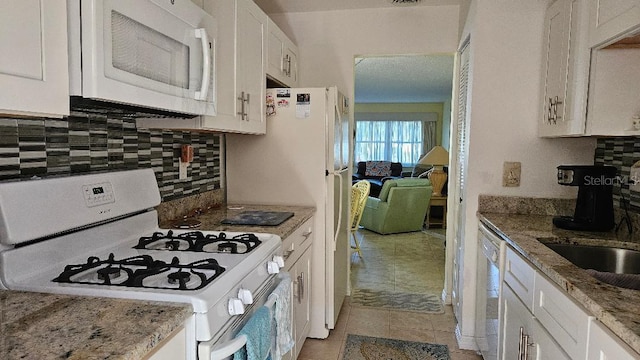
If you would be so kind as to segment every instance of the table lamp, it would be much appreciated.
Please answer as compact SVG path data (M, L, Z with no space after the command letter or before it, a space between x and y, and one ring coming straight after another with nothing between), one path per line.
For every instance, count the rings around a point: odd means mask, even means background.
M443 171L443 166L449 164L449 155L446 149L441 146L435 146L424 156L418 161L419 164L424 165L433 165L433 169L429 173L428 178L431 182L433 189L432 196L442 196L441 192L448 175Z

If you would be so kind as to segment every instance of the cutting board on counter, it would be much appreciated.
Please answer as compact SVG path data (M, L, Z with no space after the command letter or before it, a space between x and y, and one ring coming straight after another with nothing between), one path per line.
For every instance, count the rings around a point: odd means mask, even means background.
M221 224L238 225L245 225L268 226L276 226L281 224L285 221L293 216L293 212L260 211L259 211L244 211L232 217L222 220Z

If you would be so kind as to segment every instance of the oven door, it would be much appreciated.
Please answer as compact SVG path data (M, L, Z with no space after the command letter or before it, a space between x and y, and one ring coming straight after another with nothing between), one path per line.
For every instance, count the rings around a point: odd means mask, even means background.
M272 278L267 285L263 287L256 297L254 303L245 309L244 314L236 318L231 322L222 330L220 335L209 341L200 342L198 345L198 360L218 360L233 359L233 354L246 345L247 339L244 335L237 335L242 328L256 311L262 306L267 306L274 310L275 304L275 297L270 296L281 280L291 282L291 277L279 275ZM274 338L271 339L272 347L272 352L275 345L275 331Z
M94 99L118 102L184 113L215 115L214 52L216 24L214 19L190 1L160 0L139 0L135 1L107 0L69 1L80 7L81 49L81 60L76 59L80 39L70 39L71 75L71 94ZM72 11L70 25L77 21Z

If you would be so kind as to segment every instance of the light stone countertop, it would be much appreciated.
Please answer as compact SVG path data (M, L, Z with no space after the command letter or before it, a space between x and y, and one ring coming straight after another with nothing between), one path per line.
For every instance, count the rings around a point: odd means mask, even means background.
M571 298L581 305L638 353L640 353L640 291L616 287L599 281L547 247L541 242L592 245L605 245L640 250L640 244L613 232L585 232L562 230L552 225L553 216L543 215L519 215L499 213L478 212L480 221L499 234L514 248L561 288L565 290Z
M191 305L93 297L89 297L0 290L0 359L12 360L17 359L37 360L58 359L88 360L95 359L106 359L137 360L142 358L175 330L179 328L192 313Z
M216 209L212 209L194 218L202 222L201 226L192 230L213 231L246 232L265 233L277 235L284 239L294 232L297 228L314 215L317 210L313 207L278 205L260 205L238 204L228 204ZM249 211L251 210L270 211L293 212L294 216L277 226L264 226L232 225L222 224L221 221L234 216L244 211ZM174 228L174 221L164 221L160 223L160 227L164 229Z

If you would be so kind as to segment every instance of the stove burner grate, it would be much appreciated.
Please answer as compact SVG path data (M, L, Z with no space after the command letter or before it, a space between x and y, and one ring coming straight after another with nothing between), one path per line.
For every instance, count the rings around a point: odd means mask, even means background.
M136 249L178 251L186 251L212 253L221 253L244 254L250 252L262 243L255 234L241 234L228 238L226 233L222 232L217 235L213 234L205 234L199 231L188 232L179 234L175 234L171 229L165 234L161 232L156 232L150 236L140 238L137 245L133 247Z
M215 259L206 259L187 264L180 264L179 259L175 256L170 263L154 259L149 255L141 255L120 260L116 260L112 252L105 261L93 256L88 258L85 264L67 265L62 273L52 281L62 283L97 285L103 285L181 290L198 290L205 287L224 272L225 268L219 265ZM144 283L146 279L168 272L166 280L158 285L150 285ZM191 284L192 275L195 275L198 281L195 285ZM90 279L85 278L95 273L97 277Z

